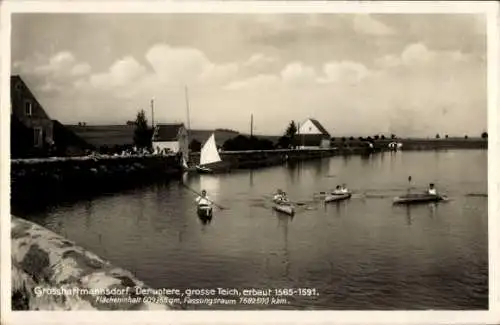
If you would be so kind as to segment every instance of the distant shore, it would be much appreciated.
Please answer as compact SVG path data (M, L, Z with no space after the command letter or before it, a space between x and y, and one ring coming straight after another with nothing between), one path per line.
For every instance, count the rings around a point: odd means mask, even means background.
M394 139L373 139L374 149L385 150L389 150L388 145L393 142L401 143L402 147L401 150L427 150L450 149L488 149L488 139L478 138L399 138ZM360 147L365 140L344 138L338 137L333 141L333 145L341 149L346 147Z

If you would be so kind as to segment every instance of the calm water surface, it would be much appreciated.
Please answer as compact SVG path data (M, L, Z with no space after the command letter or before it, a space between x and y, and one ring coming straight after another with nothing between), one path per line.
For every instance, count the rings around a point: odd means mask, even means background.
M315 288L320 296L290 299L289 306L276 306L272 308L317 309L488 309L487 188L487 150L463 150L458 151L385 153L368 157L335 157L288 166L284 166L212 176L194 175L185 179L186 184L197 190L205 188L213 200L229 209L216 210L211 224L203 224L197 217L194 203L195 195L177 182L110 195L66 206L62 205L25 216L71 239L115 264L131 271L140 279L156 288ZM407 191L409 174L416 191L423 190L430 181L451 198L450 202L406 207L392 206L392 198ZM279 187L286 191L291 199L305 203L292 218L272 212L270 200L273 191ZM325 205L313 194L333 188L344 182L356 193L349 201ZM230 308L271 308L270 306L233 306Z

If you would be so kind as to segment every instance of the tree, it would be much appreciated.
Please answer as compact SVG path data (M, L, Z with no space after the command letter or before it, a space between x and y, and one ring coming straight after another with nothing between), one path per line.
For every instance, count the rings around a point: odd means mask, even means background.
M445 136L445 137L447 140L449 136L448 135L447 133Z
M278 143L277 142L278 147L288 149L291 144L291 142L289 138L285 136L283 136L279 138Z
M436 134L435 138L438 139L440 138L440 135L438 134Z
M385 135L381 135L380 139L381 138L383 140L385 140Z
M346 137L342 137L341 140L343 142L347 141L346 140Z
M350 135L349 140L353 141L355 139L353 138L355 137L351 136Z
M136 121L135 119L134 143L138 148L145 148L150 149L152 146L152 129L149 128L144 110L142 110L137 113Z
M298 130L296 124L295 126L295 122L292 120L288 126L285 133L285 136L289 137L290 139L294 139L295 136Z
M464 138L467 139L468 139L468 135L465 135Z
M481 138L486 139L488 138L488 133L487 132L483 132L481 135Z
M391 139L395 139L396 137L396 135L395 134L391 134Z
M374 140L379 140L380 136L379 138L379 135L375 135L374 138Z
M198 140L194 139L190 142L189 147L189 149L193 152L200 152L201 150L202 144Z

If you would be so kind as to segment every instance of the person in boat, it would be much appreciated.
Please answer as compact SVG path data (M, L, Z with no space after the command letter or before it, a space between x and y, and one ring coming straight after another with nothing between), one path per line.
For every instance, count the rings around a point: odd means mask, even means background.
M278 203L286 202L287 200L286 193L284 192L280 189L278 189L276 194L274 195L273 200Z
M212 202L210 200L207 195L206 190L202 190L201 195L196 198L196 202L199 208L200 207L210 207L212 206Z
M342 194L348 194L349 192L349 190L347 188L345 183L343 184L342 185L340 190Z
M335 189L336 190L333 190L331 194L335 195L342 194L342 187L339 185L337 185Z
M427 192L429 195L433 195L437 196L438 194L436 189L433 183L430 183Z

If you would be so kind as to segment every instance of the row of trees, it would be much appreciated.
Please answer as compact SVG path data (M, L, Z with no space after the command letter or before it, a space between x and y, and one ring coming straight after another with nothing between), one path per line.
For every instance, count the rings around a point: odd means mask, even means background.
M486 139L488 138L488 134L487 132L483 132L482 134L481 132L481 137L482 139ZM438 139L442 138L441 137L440 134L436 134L435 138ZM466 136L465 134L464 139L468 139L469 138L467 134ZM446 139L450 138L449 137L446 133L445 138Z

